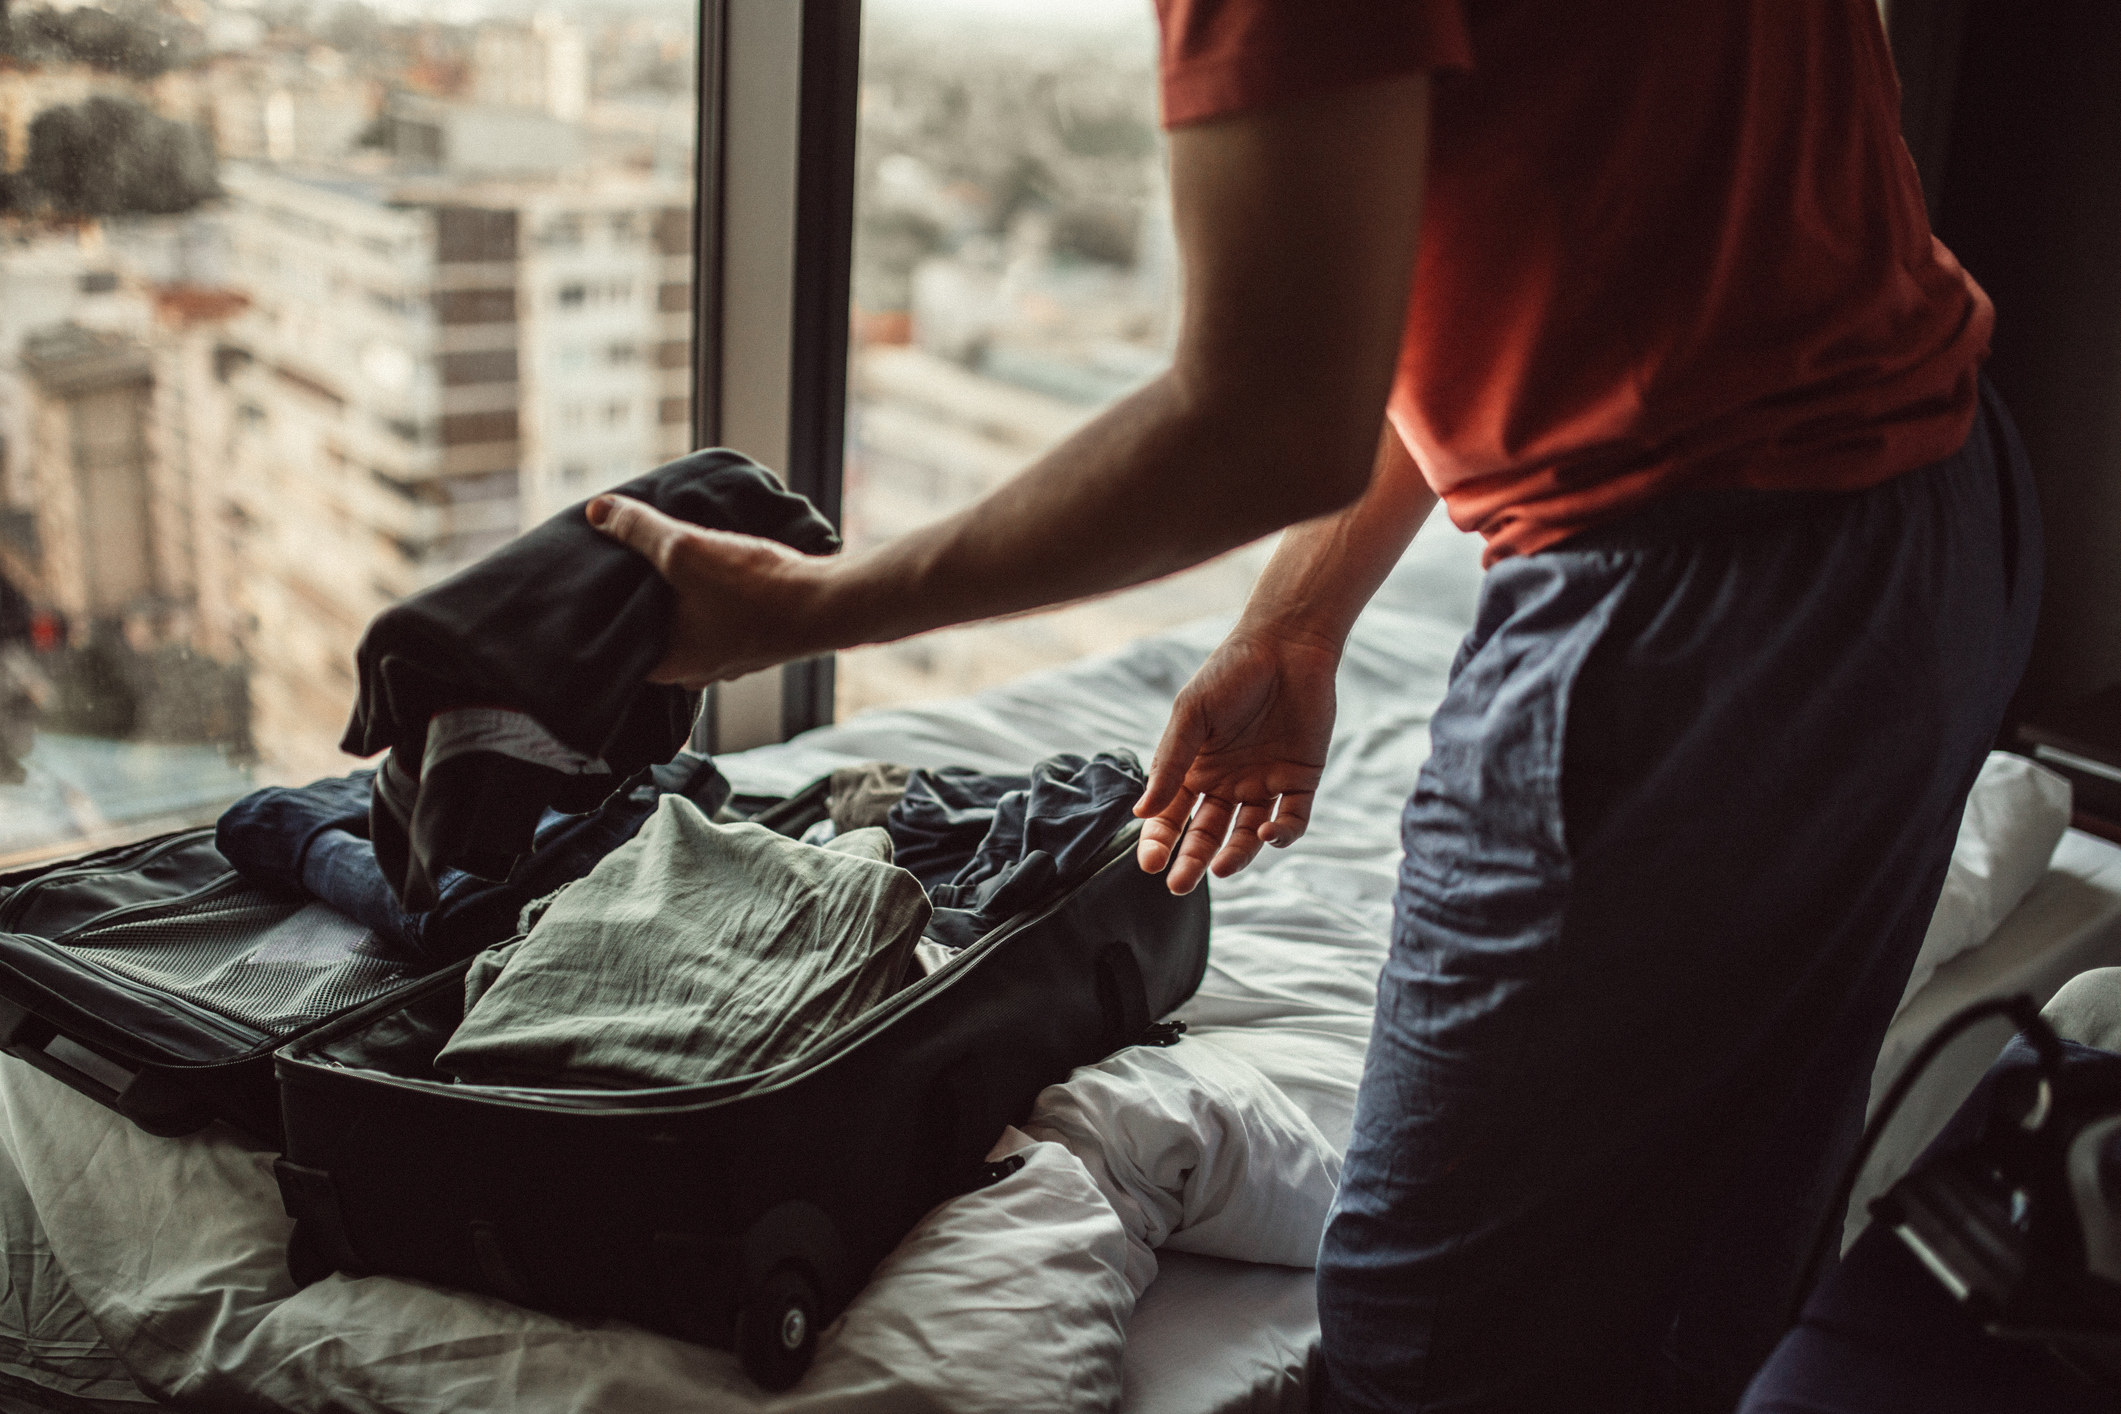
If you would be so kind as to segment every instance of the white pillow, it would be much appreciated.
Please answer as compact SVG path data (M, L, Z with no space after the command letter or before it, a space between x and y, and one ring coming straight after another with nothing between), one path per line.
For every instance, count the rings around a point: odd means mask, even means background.
M1986 760L1969 795L1943 889L1902 1000L1903 1007L1943 964L1986 941L2044 874L2070 819L2072 796L2068 780L2023 756L1995 751Z

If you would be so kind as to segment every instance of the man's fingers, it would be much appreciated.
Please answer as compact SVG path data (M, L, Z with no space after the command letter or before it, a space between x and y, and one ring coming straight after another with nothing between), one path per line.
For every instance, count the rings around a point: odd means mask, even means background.
M607 494L592 499L585 508L585 516L594 528L640 554L667 576L672 550L691 527L634 498Z
M1278 848L1286 848L1296 842L1307 830L1315 798L1314 791L1284 792L1272 820L1261 826L1259 834L1262 841Z
M1174 849L1184 830L1194 799L1190 794L1170 801L1160 813L1144 821L1137 850L1138 864L1146 873L1161 873L1170 861Z
M1244 868L1256 857L1263 845L1258 830L1272 817L1272 804L1248 802L1240 805L1236 812L1228 837L1214 857L1210 868L1215 877L1226 878Z
M1196 714L1188 709L1182 700L1171 713L1152 758L1145 791L1134 807L1134 815L1145 818L1164 814L1181 792L1185 776L1193 765L1204 736Z
M1232 816L1232 806L1224 801L1204 794L1199 801L1173 855L1167 878L1167 885L1174 894L1188 894L1206 873L1209 863L1224 841Z

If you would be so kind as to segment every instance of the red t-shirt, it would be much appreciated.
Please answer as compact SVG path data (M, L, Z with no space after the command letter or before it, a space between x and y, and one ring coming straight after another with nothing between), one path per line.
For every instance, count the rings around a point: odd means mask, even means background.
M1411 305L1388 415L1456 523L1487 537L1489 559L1538 550L1675 488L1859 490L1951 454L1967 436L1993 318L1988 298L1929 231L1916 175L1898 131L1897 86L1874 0L1159 0L1165 123L1196 123L1367 80L1435 70L1427 193Z

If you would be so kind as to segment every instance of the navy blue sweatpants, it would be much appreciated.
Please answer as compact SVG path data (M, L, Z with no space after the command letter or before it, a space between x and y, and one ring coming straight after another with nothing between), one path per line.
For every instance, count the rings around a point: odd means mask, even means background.
M1876 1052L1939 894L1963 802L2029 653L2040 577L2037 514L2023 454L2004 410L1984 386L1981 414L1959 454L1860 494L1689 496L1492 570L1432 730L1432 752L1404 814L1405 857L1351 1146L1319 1262L1323 1406L1332 1410L1485 1411L1730 1410L1775 1341L1803 1251L1857 1133Z

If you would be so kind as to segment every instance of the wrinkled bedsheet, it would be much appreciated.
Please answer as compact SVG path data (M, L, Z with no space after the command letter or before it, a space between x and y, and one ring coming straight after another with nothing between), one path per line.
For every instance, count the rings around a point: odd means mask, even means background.
M297 1292L283 1270L287 1230L267 1156L223 1129L179 1141L152 1138L30 1068L0 1057L0 1208L17 1310L35 1309L31 1341L0 1336L0 1409L21 1383L127 1408L109 1380L111 1356L159 1398L215 1410L867 1410L1027 1411L1111 1408L1126 1407L1184 1407L1185 1348L1200 1352L1204 1325L1185 1316L1186 1292L1218 1292L1267 1312L1258 1373L1271 1378L1303 1368L1308 1288L1257 1259L1298 1260L1323 1213L1350 1123L1397 867L1399 811L1427 749L1426 724L1477 593L1477 548L1440 521L1422 536L1358 625L1340 676L1341 713L1310 834L1215 888L1210 966L1199 994L1181 1010L1192 1034L1161 1061L1125 1062L1041 1109L996 1147L1027 1155L1016 1175L932 1212L824 1338L812 1373L787 1395L760 1396L730 1356L615 1324L583 1326L483 1298L390 1278L333 1277ZM721 762L740 792L788 792L835 766L877 759L1019 772L1054 751L1152 750L1169 702L1224 628L1207 622L959 701L881 712ZM1152 1072L1192 1054L1219 1078L1181 1099ZM1153 1366L1128 1358L1129 1331L1138 1345L1155 1332L1176 1354ZM1157 1243L1178 1252L1193 1247L1154 1282ZM1127 1102L1127 1085L1151 1085L1157 1104ZM1225 1403L1251 1401L1240 1380ZM1247 1086L1268 1097L1247 1109Z

